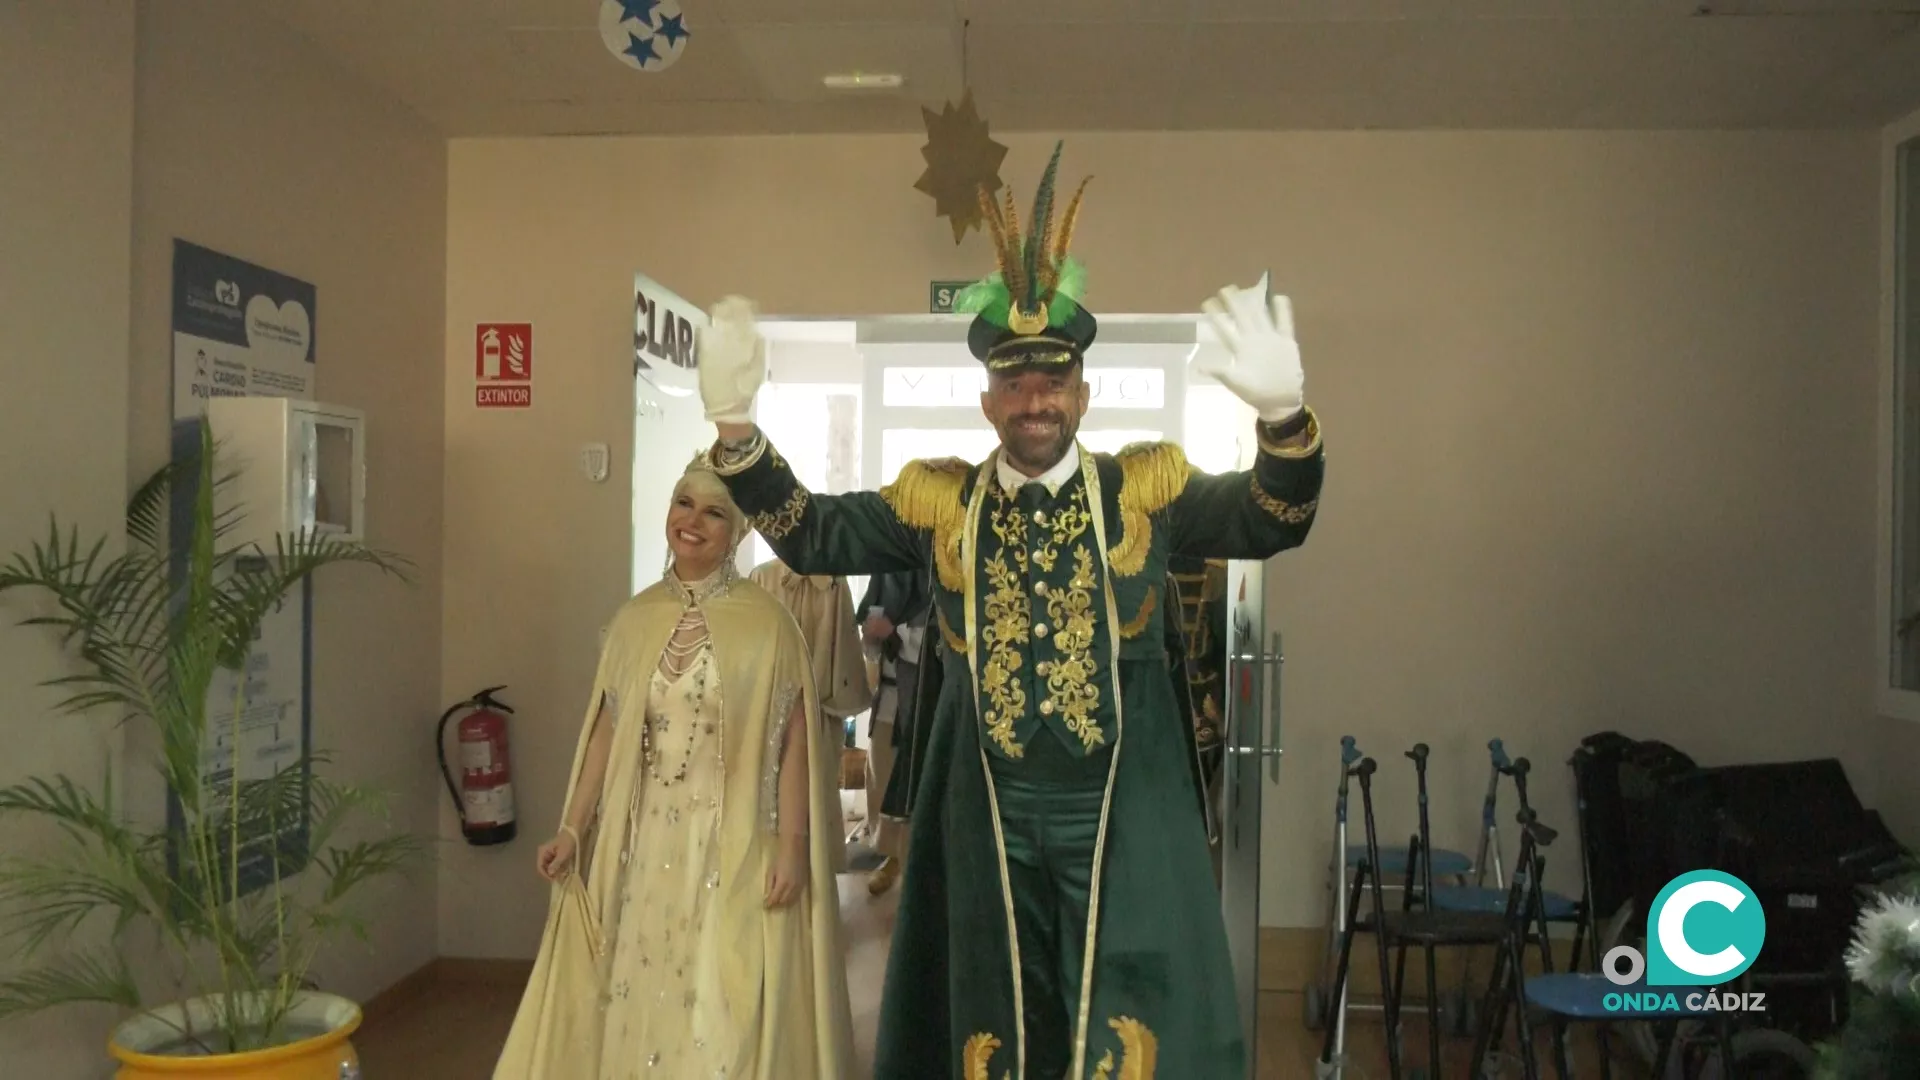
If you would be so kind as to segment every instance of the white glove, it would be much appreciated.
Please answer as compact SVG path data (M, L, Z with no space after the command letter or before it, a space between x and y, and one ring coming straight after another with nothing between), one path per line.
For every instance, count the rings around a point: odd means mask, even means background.
M717 423L750 424L753 399L766 377L766 341L757 333L754 303L739 296L727 296L711 308L709 325L696 336L698 382L707 420Z
M1304 404L1304 375L1299 348L1295 340L1290 302L1286 296L1270 296L1269 274L1265 274L1250 290L1229 286L1201 304L1227 352L1226 356L1210 351L1196 358L1193 370L1213 378L1257 411L1260 420L1273 425L1297 415Z

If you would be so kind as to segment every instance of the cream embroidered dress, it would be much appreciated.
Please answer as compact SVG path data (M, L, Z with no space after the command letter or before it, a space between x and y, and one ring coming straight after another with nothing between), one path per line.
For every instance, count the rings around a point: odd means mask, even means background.
M726 572L691 587L670 576L628 602L610 630L593 703L575 760L569 802L594 718L603 700L616 725L597 820L584 845L584 870L556 887L545 940L494 1078L503 1080L842 1080L850 1066L851 1038L832 859L837 836L811 828L809 887L791 906L768 910L763 903L768 873L778 852L779 770L794 704L818 719L805 643L792 619L769 593ZM808 740L811 821L821 821L837 789L837 744Z

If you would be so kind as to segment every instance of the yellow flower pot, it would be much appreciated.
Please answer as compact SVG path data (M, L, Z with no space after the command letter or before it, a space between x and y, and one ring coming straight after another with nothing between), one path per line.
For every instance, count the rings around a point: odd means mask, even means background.
M121 1064L114 1080L362 1080L358 1058L349 1038L362 1021L359 1007L349 1000L328 994L305 993L295 1002L287 1018L287 1032L297 1040L281 1046L227 1055L187 1056L163 1052L180 1043L180 1031L191 1016L193 1030L206 1030L214 1026L211 999L203 998L155 1009L126 1021L114 1029L109 1041L109 1052Z

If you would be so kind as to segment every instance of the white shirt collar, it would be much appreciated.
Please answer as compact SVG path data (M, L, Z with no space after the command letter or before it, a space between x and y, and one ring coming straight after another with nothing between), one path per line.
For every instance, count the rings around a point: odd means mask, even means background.
M1027 483L1036 482L1044 484L1050 496L1057 495L1060 489L1080 468L1080 452L1077 442L1071 444L1062 459L1039 477L1028 477L1009 463L1004 453L998 457L996 473L1000 486L1009 493L1015 493Z

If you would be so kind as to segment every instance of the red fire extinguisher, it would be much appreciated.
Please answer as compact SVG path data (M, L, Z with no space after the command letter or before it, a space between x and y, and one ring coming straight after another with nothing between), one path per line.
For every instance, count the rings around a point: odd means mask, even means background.
M514 710L492 696L505 686L489 687L443 713L438 726L436 747L441 770L460 817L462 831L467 842L478 847L511 841L517 832L509 752L507 716ZM461 777L457 786L445 755L445 732L450 719L463 710L471 710L457 725Z

